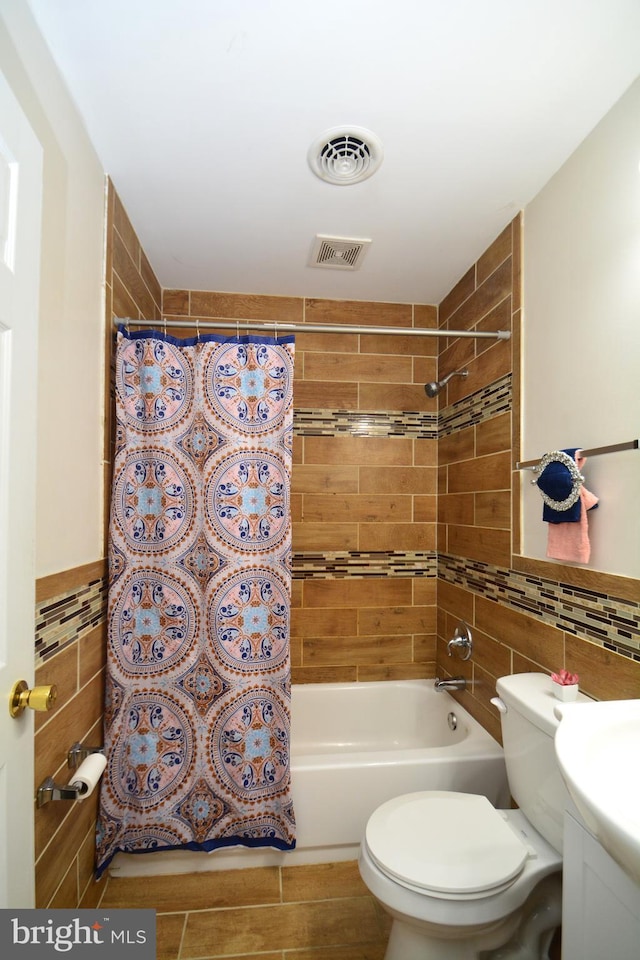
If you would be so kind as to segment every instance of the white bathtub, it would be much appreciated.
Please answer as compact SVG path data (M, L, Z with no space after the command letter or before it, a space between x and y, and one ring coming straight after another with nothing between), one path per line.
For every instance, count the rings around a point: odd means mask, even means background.
M112 874L122 876L151 875L281 864L328 862L355 858L368 817L382 802L400 794L418 790L452 790L484 794L496 806L508 806L508 792L502 747L461 707L446 693L435 693L433 680L415 680L340 684L305 684L292 687L292 738L291 757L292 791L297 824L297 849L289 852L227 848L207 854L187 851L173 851L134 855L118 854L111 865Z

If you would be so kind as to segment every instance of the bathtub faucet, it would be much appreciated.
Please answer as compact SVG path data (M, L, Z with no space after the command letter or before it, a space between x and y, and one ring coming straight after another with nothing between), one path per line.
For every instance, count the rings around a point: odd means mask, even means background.
M434 687L436 692L451 690L464 690L466 687L466 679L463 677L453 677L455 678L443 679L436 678L435 680Z

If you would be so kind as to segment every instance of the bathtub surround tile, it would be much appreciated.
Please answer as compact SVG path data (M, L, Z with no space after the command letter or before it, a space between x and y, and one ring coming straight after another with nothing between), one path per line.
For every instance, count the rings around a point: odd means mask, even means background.
M477 561L499 565L508 565L510 557L510 532L506 530L498 530L487 527L448 525L446 550L459 556L465 556L471 561Z
M314 464L350 464L358 466L376 468L380 466L413 466L413 439L402 437L395 438L390 442L388 438L351 436L312 436L304 438L304 462Z
M511 256L512 250L512 225L509 224L482 255L477 262L476 269L476 283L481 284L493 274L495 270Z
M484 271L478 271L476 278L476 288L448 318L447 325L450 329L468 330L477 327L478 323L496 306L507 297L511 295L512 287L512 271L511 254L488 276L483 276Z
M292 543L294 552L297 556L303 551L326 551L331 554L340 548L350 550L357 551L359 546L359 526L355 523L314 523L301 521L293 526Z
M303 303L302 298L276 296L254 295L191 290L189 294L189 310L191 318L209 319L214 318L227 320L232 319L249 319L262 322L284 322L299 323L303 317ZM230 335L228 330L225 335ZM163 291L164 295L169 291Z
M436 546L436 523L408 522L406 523L360 523L359 528L359 546L361 550L378 551L390 551L396 549L410 551L434 551Z
M340 493L375 492L363 489L359 477L359 467L352 465L335 465L330 468L323 465L313 465L299 464L293 472L291 488L294 494L313 493Z
M436 676L436 664L433 662L418 663L385 664L381 665L369 664L358 668L356 680L360 682L423 679L430 679Z
M395 497L387 495L322 493L304 495L304 519L313 522L325 522L390 523L408 523L412 521L413 507L411 497L404 495Z
M511 373L506 373L493 382L449 405L441 411L439 419L439 437L444 437L493 417L499 416L511 410L511 389L512 377Z
M606 649L640 663L640 603L608 596L577 586L524 574L514 570L479 561L471 562L452 555L440 554L438 558L438 576L443 584L456 585L484 597L482 603L497 601L497 608L491 608L491 614L508 609L527 615L527 629L531 630L531 616L542 623L536 632L544 634L546 625L596 644Z
M408 577L383 580L358 579L354 577L346 579L310 579L304 583L304 605L308 607L352 607L391 606L411 603L413 594L412 581Z
M376 410L407 411L423 410L427 412L433 412L436 408L435 401L427 399L424 392L423 384L435 378L433 374L426 377L418 377L414 371L413 378L413 383L402 384L394 383L372 383L362 382L358 384L358 409L363 411ZM434 366L434 361L429 361L430 366Z
M411 382L413 369L411 356L403 357L391 355L354 354L325 352L321 354L309 353L305 355L304 366L305 380L315 380L356 382L391 383L407 384Z
M414 307L410 304L386 303L371 301L338 300L305 298L305 322L316 324L348 324L372 326L412 327ZM423 310L430 311L433 317L433 307L426 306ZM423 327L432 325L424 322L418 325Z
M398 636L362 637L357 636L332 638L322 637L310 637L303 640L302 666L317 666L364 665L402 663L410 663L413 658L413 635L400 635Z
M306 666L292 667L291 678L293 684L318 683L353 683L363 678L360 676L362 668L359 668L355 665L351 664L346 667L329 666L331 667L310 667Z
M359 389L356 383L317 381L306 381L294 379L294 403L302 409L320 410L325 407L329 398L335 404L335 408L341 411L357 411L359 403ZM300 375L300 365L296 351L296 371ZM368 403L367 408L373 406Z

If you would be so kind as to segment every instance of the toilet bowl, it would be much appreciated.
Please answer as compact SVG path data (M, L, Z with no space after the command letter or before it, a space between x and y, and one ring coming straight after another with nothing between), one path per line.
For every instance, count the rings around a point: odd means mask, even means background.
M359 868L366 885L394 921L385 960L467 960L506 944L523 927L523 914L530 920L534 912L521 910L531 898L536 917L544 913L544 930L528 930L538 944L548 931L548 941L559 922L561 856L528 822L519 810L497 811L484 796L448 792L431 791L402 795L380 806L369 819L360 852ZM530 960L538 960L542 955L535 945ZM540 882L548 877L549 881L543 890ZM528 956L522 952L503 955Z
M385 960L546 960L555 929L560 925L563 816L567 795L554 752L554 737L559 721L554 711L557 704L549 676L531 673L499 678L494 702L500 712L509 789L519 809L496 810L484 796L444 791L430 791L401 795L380 806L369 819L360 850L359 869L366 886L393 920Z

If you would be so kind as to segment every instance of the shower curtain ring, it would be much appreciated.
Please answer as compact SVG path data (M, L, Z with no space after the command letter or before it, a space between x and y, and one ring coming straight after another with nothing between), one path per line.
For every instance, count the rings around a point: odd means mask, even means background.
M199 343L200 341L200 333L199 322L199 318L196 318L196 342Z
M166 314L163 319L163 327L164 335L166 338L167 334L167 321Z

